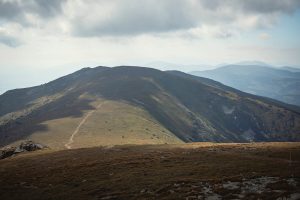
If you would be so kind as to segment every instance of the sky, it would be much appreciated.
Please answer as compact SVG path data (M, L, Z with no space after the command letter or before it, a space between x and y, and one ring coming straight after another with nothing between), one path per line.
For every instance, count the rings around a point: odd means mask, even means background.
M14 0L0 0L0 94L10 89L27 87L41 84L85 67L129 65L154 67L162 70L172 68L183 71L201 70L208 69L223 63L234 63L244 61L261 61L278 66L286 65L293 66L300 66L300 0L142 0Z

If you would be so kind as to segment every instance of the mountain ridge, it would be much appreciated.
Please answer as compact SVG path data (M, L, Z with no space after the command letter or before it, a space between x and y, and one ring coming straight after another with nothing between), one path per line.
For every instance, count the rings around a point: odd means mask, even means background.
M246 94L208 79L191 78L149 68L125 66L111 68L103 67L83 69L43 85L14 91L10 91L0 96L0 135L3 146L24 139L31 139L54 147L63 148L78 124L85 117L89 111L96 110L81 128L75 138L74 147L136 143L171 143L199 141L232 142L269 141L299 141L299 126L300 116L299 111L285 104L276 103L264 98ZM104 101L108 102L100 109L96 109L97 105Z
M287 70L283 68L276 68L268 66L249 65L245 66L235 65L228 65L216 69L203 71L198 71L190 72L190 74L203 77L209 78L220 82L224 84L242 91L260 96L264 96L282 101L289 104L300 105L300 94L299 90L300 86L300 73Z

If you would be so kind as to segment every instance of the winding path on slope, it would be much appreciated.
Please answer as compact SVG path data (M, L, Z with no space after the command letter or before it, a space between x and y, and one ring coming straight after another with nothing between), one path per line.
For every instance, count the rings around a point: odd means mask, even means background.
M86 115L80 122L70 137L68 141L64 146L68 149L69 149L73 148L71 146L74 141L74 138L75 136L79 131L81 127L92 114L97 110L100 109L105 102L100 102L102 103L98 104L96 108L95 109L95 110L93 110L89 111Z

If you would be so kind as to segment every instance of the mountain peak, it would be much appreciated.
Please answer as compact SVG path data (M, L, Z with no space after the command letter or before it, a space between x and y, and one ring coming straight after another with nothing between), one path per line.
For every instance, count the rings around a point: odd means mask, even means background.
M199 141L232 142L267 141L292 141L299 140L299 125L300 115L297 110L288 105L265 98L241 92L212 80L201 78L178 72L165 72L150 68L131 66L120 66L111 68L102 66L94 68L85 68L66 76L60 78L43 85L19 90L0 95L0 141L2 146L28 139L42 143L53 148L73 148L100 145L129 144L152 144L177 143Z

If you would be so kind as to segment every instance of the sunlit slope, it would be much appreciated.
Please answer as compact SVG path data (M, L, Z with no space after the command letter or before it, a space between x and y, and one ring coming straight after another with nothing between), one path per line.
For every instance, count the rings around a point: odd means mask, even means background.
M48 128L44 130L37 130L23 138L20 140L29 139L46 144L52 148L57 149L65 148L68 143L70 148L91 147L91 146L125 144L159 144L172 143L170 144L182 143L182 141L169 131L157 121L153 118L144 110L136 106L134 106L124 102L119 102L111 100L98 99L90 103L91 107L90 109L82 111L82 116L78 117L66 117L44 121L41 125ZM13 143L20 143L19 139ZM72 137L72 141L70 142L71 137Z

